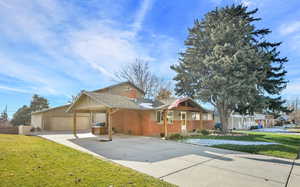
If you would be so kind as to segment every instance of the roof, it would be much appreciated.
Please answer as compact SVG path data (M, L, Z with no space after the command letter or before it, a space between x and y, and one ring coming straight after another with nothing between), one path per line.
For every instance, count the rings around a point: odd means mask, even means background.
M126 97L127 96L114 95L106 93L100 93L83 91L79 97L76 100L67 110L67 112L71 110L77 101L85 95L89 97L99 105L103 105L109 108L133 109L140 110L148 110L167 109L171 109L175 108L182 102L189 100L193 102L196 106L200 108L204 111L207 111L197 103L190 98L182 98L178 99L172 98L168 100L158 101L160 100L140 99L134 99Z
M138 90L144 94L146 93L143 91L143 90L132 83L128 81L124 82L123 82L116 84L106 87L92 91L93 92L97 92L107 89L115 87L126 84L130 84L130 85Z
M180 103L187 101L190 101L199 108L205 112L210 112L201 106L195 101L191 98L189 97L185 97L183 98L172 98L165 100L163 100L164 104L161 106L157 108L162 109L168 109L170 110L178 107Z
M50 111L53 110L66 107L66 108L70 106L72 104L65 104L67 105L63 105L55 107L44 109L30 113L33 114L37 114Z
M118 108L137 109L144 109L146 108L141 106L133 99L131 99L125 96L115 95L104 93L86 92L84 92L82 93L90 97L98 103L106 106L112 108Z

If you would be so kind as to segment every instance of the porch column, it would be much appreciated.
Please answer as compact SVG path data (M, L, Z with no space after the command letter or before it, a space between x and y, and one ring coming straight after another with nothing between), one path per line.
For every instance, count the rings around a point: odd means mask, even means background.
M108 131L109 141L112 141L112 128L111 117L111 113L112 109L108 109L107 114L106 112L106 117L108 125Z
M165 136L163 137L167 138L168 137L167 122L167 116L168 110L164 110L163 113L163 118L164 130L164 134Z
M200 129L204 129L203 120L203 114L204 113L200 112L199 113L200 117L199 115L200 121Z
M93 119L92 120L93 116L93 113L91 111L89 114L89 119L90 127L92 127Z
M76 115L77 113L75 110L73 113L73 133L76 138L77 138L77 123L76 125L77 121L76 122L77 118L76 116L78 115Z

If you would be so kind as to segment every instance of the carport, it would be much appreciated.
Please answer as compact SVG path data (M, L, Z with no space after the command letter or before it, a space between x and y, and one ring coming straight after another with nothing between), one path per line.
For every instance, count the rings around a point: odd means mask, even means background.
M77 130L78 124L77 117L78 113L89 113L87 114L96 113L106 113L105 126L107 128L108 134L108 138L111 142L112 138L112 127L113 129L112 114L113 114L121 109L125 110L129 108L137 109L137 105L128 99L124 99L124 98L125 97L116 95L101 93L89 92L83 91L80 95L66 111L73 114L73 133L76 138L77 136Z
M74 114L73 115L73 133L76 138L77 138L77 128L78 124L77 117L78 113L87 113L91 115L93 113L105 113L106 115L105 126L107 127L108 133L108 138L110 142L112 139L112 130L111 115L114 111L118 110L112 108L106 104L103 104L98 102L92 97L86 93L84 91L67 110L67 112Z

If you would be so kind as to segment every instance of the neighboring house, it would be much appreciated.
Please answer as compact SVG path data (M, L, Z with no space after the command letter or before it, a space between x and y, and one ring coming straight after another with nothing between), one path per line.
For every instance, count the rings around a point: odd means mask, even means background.
M18 134L18 128L17 126L13 126L9 121L0 119L0 134Z
M149 136L162 134L179 133L184 133L198 129L214 128L214 122L212 118L212 114L190 98L173 98L165 100L154 100L144 99L144 92L129 82L124 82L112 86L89 92L84 90L77 99L72 104L36 112L32 113L32 126L47 130L74 130L74 134L78 130L89 129L97 122L105 121L105 127L110 135L112 131L119 133L123 133L137 135L145 135Z
M255 126L259 124L261 124L264 128L268 128L271 127L275 125L275 121L273 116L271 115L267 115L256 113L253 115L242 115L238 113L234 113L230 115L228 122L228 128L232 130L232 129L241 130L245 130L250 129L251 126ZM217 122L220 122L218 117L215 118Z
M12 127L13 126L9 121L0 119L0 127Z
M255 126L256 125L254 116L252 115L241 115L237 113L235 113L231 115L229 119L229 129L250 129L251 126Z
M275 120L273 115L257 114L256 112L255 115L254 113L255 121L257 125L260 124L265 128L269 128L274 126L275 124Z

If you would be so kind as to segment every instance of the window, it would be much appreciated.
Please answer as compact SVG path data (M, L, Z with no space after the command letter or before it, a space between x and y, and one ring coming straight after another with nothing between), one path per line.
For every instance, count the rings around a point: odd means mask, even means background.
M163 121L163 112L161 111L156 111L156 121L160 123Z
M203 120L209 120L209 116L208 113L204 113L203 115L202 113Z
M163 122L164 118L164 116L163 111L156 111L156 122L161 123ZM174 115L173 111L168 111L167 116L167 123L171 124L173 123Z
M169 124L173 124L174 114L174 112L172 111L168 111L167 115L167 119Z
M200 113L198 112L192 112L192 120L200 120Z

